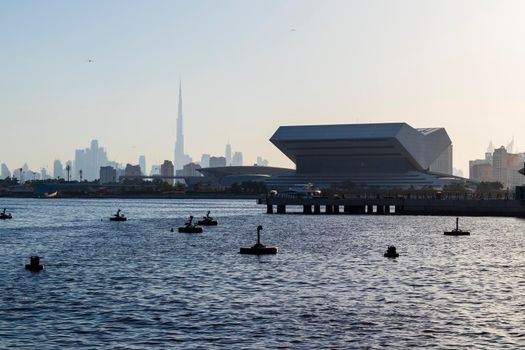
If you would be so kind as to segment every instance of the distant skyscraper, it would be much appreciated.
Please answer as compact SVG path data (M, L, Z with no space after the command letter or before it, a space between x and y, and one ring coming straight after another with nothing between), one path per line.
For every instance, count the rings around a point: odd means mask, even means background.
M226 146L225 151L226 165L229 166L231 165L232 159L232 152L231 145L228 143Z
M11 177L11 173L9 169L5 163L2 163L0 168L0 178L3 179L10 177Z
M160 175L161 173L161 169L160 171L161 166L159 165L152 165L152 167L150 173L151 176Z
M174 164L175 170L181 170L185 164L189 163L193 160L189 156L184 153L184 146L183 123L182 96L181 82L179 82L179 96L178 107L177 126L177 130L175 147L175 151Z
M209 167L222 167L226 166L226 161L225 157L217 157L213 156L211 157L210 158L210 162Z
M232 158L231 166L243 166L243 156L242 152L235 152Z
M24 173L23 169L19 168L16 168L18 169L13 170L13 177L19 180L20 183L24 183Z
M522 155L510 153L502 146L493 152L492 175L493 179L503 184L504 188L508 188L512 190L519 185L523 185L525 180L521 174L517 172L523 165L524 160Z
M99 182L100 184L113 183L117 182L117 173L116 169L111 166L102 166L104 167L100 167L99 176Z
M491 140L487 149L486 153L491 153L491 155L494 151L494 147L492 141L493 140Z
M508 153L514 153L514 136L513 136L511 141L510 142L507 146L506 149Z
M196 170L201 168L201 166L197 164L193 163L189 163L189 164L184 165L183 169L181 173L182 176L201 176L201 174Z
M209 167L210 163L210 154L202 154L201 159L201 164L200 164L202 168L206 168Z
M91 143L90 148L78 150L75 151L75 158L74 165L72 175L73 178L79 179L80 175L80 170L82 170L83 179L91 181L97 179L99 176L99 171L100 167L108 164L107 156L104 148L99 147L97 140L92 140Z
M256 165L261 166L268 166L269 162L261 157L259 156L258 155Z
M139 165L141 169L142 175L147 175L146 164L146 160L145 155L141 155L140 157L139 155Z
M170 177L174 176L174 166L172 162L168 160L165 160L163 164L161 166L161 176L170 176ZM174 181L174 179L164 179L164 181L171 185L173 185Z
M140 176L141 174L141 170L139 165L133 165L128 163L126 166L125 171L125 176Z
M41 180L47 180L49 177L47 173L47 169L45 168L41 168L40 175L41 173Z
M64 168L60 160L59 161L58 159L54 161L53 168L53 177L56 179L60 178L64 178L64 171L63 173Z

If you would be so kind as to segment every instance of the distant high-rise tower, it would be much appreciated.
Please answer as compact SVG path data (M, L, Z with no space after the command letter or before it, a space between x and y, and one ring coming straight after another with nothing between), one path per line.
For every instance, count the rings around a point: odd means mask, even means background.
M232 158L232 151L231 146L229 143L226 145L225 152L226 164L227 166L231 166Z
M145 155L140 155L139 158L139 167L140 165L142 175L147 175L146 164L146 160Z
M163 164L160 167L161 176L173 177L174 175L174 167L172 162L168 160L165 160ZM171 185L173 185L174 181L172 178L168 178L163 180L164 181Z
M72 177L78 179L80 178L80 170L82 170L82 175L83 179L90 181L97 179L99 176L99 171L100 167L108 164L107 154L104 148L99 147L98 140L92 140L89 148L83 149L79 149L75 151L75 156L74 165L72 173Z
M9 169L5 163L2 163L0 167L0 178L3 179L10 177L11 177L11 173Z
M178 105L177 128L175 148L174 166L175 170L181 170L185 164L191 162L191 158L184 153L184 147L183 124L182 99L181 81L179 83L179 100Z
M202 168L206 168L209 167L210 159L210 154L202 154L201 159L201 164L200 164Z
M56 179L60 178L64 178L63 169L64 169L62 164L60 160L59 161L58 159L54 161L53 170L53 177Z
M235 152L233 155L231 163L232 166L243 166L243 156L242 152Z

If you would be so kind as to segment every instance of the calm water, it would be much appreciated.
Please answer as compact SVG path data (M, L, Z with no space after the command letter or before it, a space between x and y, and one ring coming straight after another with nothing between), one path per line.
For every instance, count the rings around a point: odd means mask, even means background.
M1 199L0 207L8 207L16 219L0 222L0 348L99 348L103 349L186 348L196 349L289 348L314 349L382 348L386 346L401 348L525 348L525 221L511 218L461 218L461 226L474 234L469 237L444 237L442 230L454 227L454 217L338 216L267 215L252 201L188 200L57 200ZM219 225L199 235L172 233L188 214L203 216L208 208L219 220ZM238 247L253 245L258 224L263 224L263 242L279 245L279 255L261 257L238 255ZM32 254L42 255L46 270L41 273L30 273L22 268ZM385 259L382 255L388 244L395 244L402 256L396 260ZM127 222L109 222L106 218L120 207L131 220Z

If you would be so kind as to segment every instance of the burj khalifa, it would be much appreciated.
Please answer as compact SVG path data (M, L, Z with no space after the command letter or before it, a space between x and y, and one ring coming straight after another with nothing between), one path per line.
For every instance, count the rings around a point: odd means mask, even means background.
M178 105L177 128L174 157L174 167L176 171L182 169L184 165L191 162L191 157L190 157L184 153L184 146L183 123L182 100L182 94L181 81L179 81L179 100Z

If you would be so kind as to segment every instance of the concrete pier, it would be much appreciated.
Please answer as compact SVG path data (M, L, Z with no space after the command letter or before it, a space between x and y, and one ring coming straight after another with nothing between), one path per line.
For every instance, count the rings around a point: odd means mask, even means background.
M428 215L451 216L478 216L525 217L525 200L496 199L490 200L484 199L442 199L406 198L340 198L322 197L300 198L265 197L259 199L257 203L267 205L267 214L273 214L275 205L277 214L284 214L288 212L287 207L299 207L303 210L294 213L313 214L319 214L324 213L328 214L367 215ZM323 213L321 210L321 206L326 207ZM339 207L343 206L342 212Z

